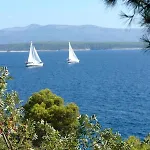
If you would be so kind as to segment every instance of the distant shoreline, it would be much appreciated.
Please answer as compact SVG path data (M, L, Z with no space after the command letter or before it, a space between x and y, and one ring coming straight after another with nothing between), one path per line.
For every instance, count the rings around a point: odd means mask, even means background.
M29 52L29 50L0 50L0 52ZM62 49L64 50L36 50L38 51L47 52L60 51L69 51L66 49ZM89 51L91 49L74 49L74 51Z
M107 50L119 50L117 51L124 50L141 50L145 48L113 48L111 49L104 49L96 50L94 51ZM10 52L8 53L13 52L29 52L29 50L0 50L0 54L2 52ZM62 49L64 50L38 50L36 51L46 52L50 52L63 51L69 51L66 49ZM89 49L74 49L74 51L92 51Z
M142 50L144 48L112 48L114 49L109 49L112 50Z
M142 48L146 47L145 43L139 42L72 42L72 48L76 51L81 51L98 50L130 50ZM68 51L68 47L69 49L67 42L35 42L34 45L38 51L46 51L44 52L53 51ZM29 43L19 43L17 44L0 44L0 51L15 52L24 52L29 51L29 47L30 47Z

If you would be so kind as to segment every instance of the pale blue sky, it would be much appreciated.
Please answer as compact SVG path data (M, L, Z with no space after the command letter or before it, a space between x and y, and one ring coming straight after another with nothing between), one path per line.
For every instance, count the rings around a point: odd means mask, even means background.
M127 27L127 24L125 24L125 20L121 19L120 18L119 14L121 10L128 11L125 9L121 7L123 6L119 5L120 6L113 8L115 9L109 8L108 8L103 4L102 0L0 0L0 29L4 28L20 26L25 26L31 24L41 24L39 25L55 24L79 25L90 24L99 26L103 27L107 27L118 28ZM133 23L132 27L138 27L138 25L134 24Z

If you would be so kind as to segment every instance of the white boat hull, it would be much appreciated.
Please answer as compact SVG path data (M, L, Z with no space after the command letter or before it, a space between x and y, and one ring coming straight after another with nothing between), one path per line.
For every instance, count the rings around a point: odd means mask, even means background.
M68 60L68 62L69 64L74 63L79 63L79 59L78 61Z
M39 66L43 66L45 64L43 63L26 63L26 67Z

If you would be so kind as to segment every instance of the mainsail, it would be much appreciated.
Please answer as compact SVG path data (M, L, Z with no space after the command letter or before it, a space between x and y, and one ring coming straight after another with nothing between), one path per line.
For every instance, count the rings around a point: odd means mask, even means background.
M74 50L73 50L71 45L69 41L69 61L75 62L79 62L79 60L74 52Z
M31 41L29 54L28 61L29 62L34 62L33 51L33 46Z
M35 61L40 63L41 62L42 62L35 48L35 46L33 51L34 53L34 57Z

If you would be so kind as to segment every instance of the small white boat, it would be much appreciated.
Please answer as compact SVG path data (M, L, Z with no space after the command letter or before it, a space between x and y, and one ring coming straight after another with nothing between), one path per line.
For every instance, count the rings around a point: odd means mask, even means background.
M79 63L80 60L79 60L74 52L73 47L72 49L71 45L69 41L69 58L67 59L68 63Z
M26 67L35 66L43 66L44 64L41 60L35 48L32 43L32 41L31 41L29 54L28 61L26 63Z

